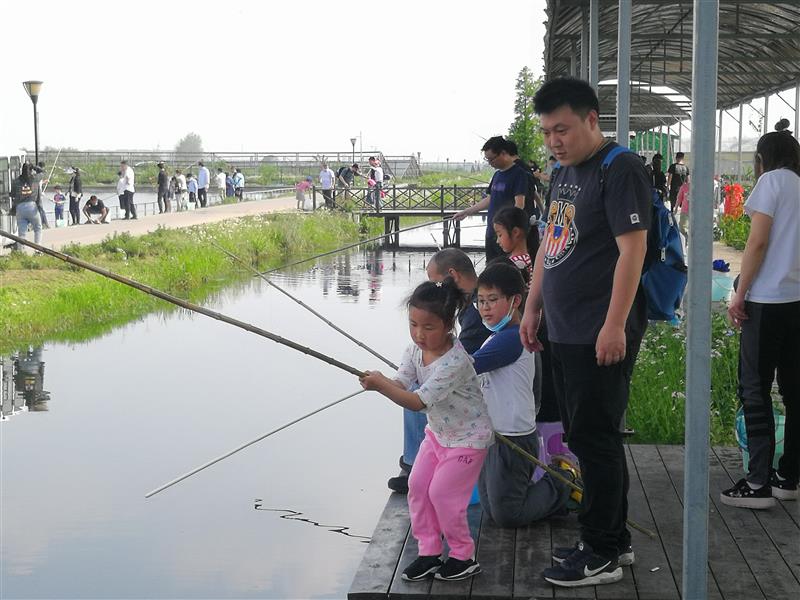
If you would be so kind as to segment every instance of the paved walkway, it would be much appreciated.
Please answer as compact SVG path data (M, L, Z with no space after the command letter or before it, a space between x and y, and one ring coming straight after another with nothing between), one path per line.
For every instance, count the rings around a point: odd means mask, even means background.
M261 200L248 201L236 204L217 205L199 210L150 215L134 220L117 220L105 225L83 225L43 230L42 244L53 249L59 249L66 245L74 243L83 244L99 243L109 234L126 232L132 235L140 235L154 231L159 227L178 228L273 212L294 210L297 204L293 195ZM29 233L28 239L32 239L32 234Z

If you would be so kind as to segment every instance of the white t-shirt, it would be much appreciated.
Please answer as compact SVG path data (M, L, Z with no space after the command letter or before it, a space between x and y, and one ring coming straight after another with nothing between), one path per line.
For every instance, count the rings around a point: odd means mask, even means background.
M377 183L381 183L383 182L384 174L383 168L380 166L375 166L377 167L373 167L374 171L374 179Z
M215 176L216 180L216 183L217 187L221 190L225 190L226 186L226 177L224 173L219 173Z
M770 304L800 301L800 177L789 169L781 168L764 173L758 180L745 204L745 210L749 216L755 211L769 216L773 219L766 253L762 264L748 292L746 299L753 302Z
M459 341L453 337L453 347L446 353L428 365L422 363L422 352L416 344L410 345L405 351L395 379L407 390L418 384L419 388L414 390L426 408L421 411L427 415L429 428L434 434L439 444L446 447L485 448L493 443L492 425L480 386L470 358Z
M329 168L321 170L319 176L319 180L321 184L323 189L327 190L333 188L334 186L335 173Z
M123 172L122 170L122 177L125 181L125 186L124 191L130 191L131 193L135 192L134 181L135 183L135 174L133 169L128 165Z

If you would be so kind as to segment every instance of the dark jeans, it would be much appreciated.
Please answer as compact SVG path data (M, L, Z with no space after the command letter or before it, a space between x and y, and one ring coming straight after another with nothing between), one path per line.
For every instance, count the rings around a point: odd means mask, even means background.
M194 192L189 192L189 202L195 204L195 209L196 207L197 200L196 196L196 193Z
M327 208L331 209L335 208L335 205L333 197L333 189L322 189L322 194Z
M119 204L119 209L120 211L124 211L126 219L128 217L127 200L126 195L122 194L118 196Z
M243 188L239 187L240 188L235 188L235 196L238 200L240 203L243 199Z
M170 212L170 206L167 189L159 189L157 193L157 200L159 209L159 213Z
M616 558L618 551L630 544L630 534L625 525L627 519L629 478L623 441L619 426L627 406L630 382L639 342L628 344L626 358L620 363L606 367L597 366L595 345L560 344L550 341L554 387L569 448L579 459L584 486L582 505L578 518L581 528L581 539L589 544L596 553L606 558Z
M769 304L746 302L745 309L749 318L742 323L739 357L739 396L743 406L747 434L749 457L747 480L755 484L767 484L775 452L775 429L771 395L772 386L776 373L779 390L785 406L784 453L779 462L779 475L795 482L800 478L800 302Z
M199 201L201 209L207 207L207 188L202 187L198 189L197 198Z
M136 208L134 202L134 192L128 191L127 190L122 194L125 198L125 217L128 218L130 217L136 220L137 216Z
M73 225L79 225L80 221L79 197L70 195L69 204L69 211L71 219Z

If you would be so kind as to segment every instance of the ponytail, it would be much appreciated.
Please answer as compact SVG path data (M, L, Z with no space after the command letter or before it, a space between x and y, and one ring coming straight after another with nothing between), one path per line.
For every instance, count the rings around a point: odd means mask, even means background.
M407 309L412 307L432 313L438 317L451 328L454 324L457 313L466 306L466 296L458 287L452 277L447 277L439 282L428 281L421 284L414 290L406 302Z
M531 259L536 255L539 246L538 227L532 225L530 219L525 211L515 206L509 206L501 209L493 216L493 224L497 224L503 227L511 234L513 228L518 228L525 234L526 240L526 246Z

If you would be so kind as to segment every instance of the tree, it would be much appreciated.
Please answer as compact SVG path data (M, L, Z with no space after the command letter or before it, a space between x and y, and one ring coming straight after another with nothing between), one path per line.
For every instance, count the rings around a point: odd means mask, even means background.
M533 104L533 97L542 83L542 78L534 79L532 71L527 67L523 67L518 76L515 88L516 96L514 108L515 112L515 118L509 129L508 138L512 139L517 145L519 150L519 156L526 161L534 161L543 166L547 157L547 152L542 134L539 128L539 120L535 114Z
M175 147L175 152L180 153L203 153L202 140L198 134L191 132L184 136L181 140L179 140Z

